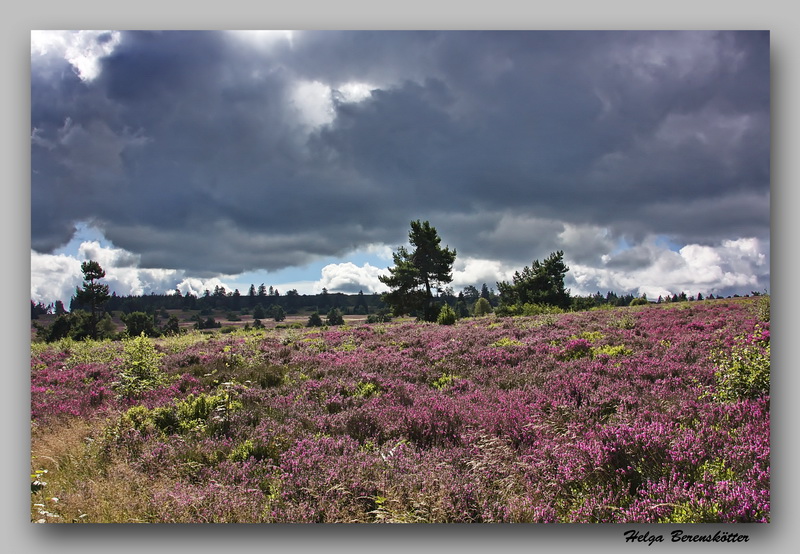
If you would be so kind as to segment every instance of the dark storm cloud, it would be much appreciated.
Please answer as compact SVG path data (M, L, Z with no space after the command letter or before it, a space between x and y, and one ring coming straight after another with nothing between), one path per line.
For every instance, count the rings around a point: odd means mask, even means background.
M221 32L124 33L94 80L81 80L64 59L32 56L32 247L44 253L69 240L75 222L93 221L115 245L140 255L142 266L184 269L199 275L302 265L319 256L341 255L369 243L403 244L410 219L429 219L460 255L526 264L573 243L578 259L596 261L622 237L635 242L650 234L663 234L676 243L706 243L745 236L769 238L769 37L767 33L571 32L298 32L290 38L259 45ZM374 89L368 97L352 102L345 87L356 82ZM608 233L595 239L576 230L576 225Z

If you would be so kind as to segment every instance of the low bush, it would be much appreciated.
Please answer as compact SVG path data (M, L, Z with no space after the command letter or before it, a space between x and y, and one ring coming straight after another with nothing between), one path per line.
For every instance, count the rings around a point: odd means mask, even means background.
M757 304L757 315L760 321L765 322L770 322L770 295L765 295L760 297L759 298Z
M717 368L716 377L717 381L716 398L722 401L729 401L745 399L753 399L769 394L770 388L770 349L769 332L759 327L751 334L735 338L735 343L728 355L717 355Z
M167 379L160 369L160 362L163 355L156 350L152 342L143 333L137 337L125 340L122 356L122 368L119 375L119 380L113 384L113 388L121 397L128 398L136 397L147 391L166 384Z

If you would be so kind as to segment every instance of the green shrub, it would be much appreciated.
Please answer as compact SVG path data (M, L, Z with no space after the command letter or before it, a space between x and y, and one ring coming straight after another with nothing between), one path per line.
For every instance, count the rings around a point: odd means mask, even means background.
M737 337L729 355L725 356L718 355L716 361L717 368L716 376L717 384L716 399L723 401L728 401L740 399L753 399L770 393L770 345L768 332L757 328L753 335Z
M513 339L506 337L504 337L489 345L496 348L500 348L518 346L523 346L524 344L523 342Z
M344 324L344 320L341 312L337 308L332 308L328 313L326 317L326 323L332 326L336 326Z
M113 385L120 397L129 398L135 397L146 391L166 384L166 377L160 370L160 361L163 355L156 350L151 340L143 333L137 337L125 340L122 356L122 367L118 381Z
M323 323L319 313L317 312L313 312L306 323L306 327L319 327L323 326Z
M759 298L757 304L757 315L759 320L763 322L770 322L770 295L765 295L760 297Z
M356 386L352 396L362 398L367 398L379 395L382 391L379 385L372 382L359 382Z
M490 314L493 310L491 305L486 298L481 297L477 301L474 307L473 312L476 317L478 317Z
M577 335L572 336L571 339L581 338L589 341L593 343L602 340L604 337L603 333L599 331L585 331Z
M619 356L628 355L632 354L632 350L628 348L623 345L605 345L597 347L592 347L592 356L595 357L599 355L604 355L610 357L614 357Z
M189 394L185 399L177 400L170 405L157 407L150 409L142 405L133 406L121 416L117 427L121 429L132 428L142 433L147 434L157 431L167 434L184 433L209 430L213 432L218 422L213 421L212 416L221 419L242 407L241 402L232 398L231 394L226 390L221 390L214 394L201 393L197 395ZM215 424L209 427L210 422Z
M135 311L121 317L126 326L129 337L137 337L143 333L149 337L156 337L161 334L155 326L155 321L153 315L140 311Z
M445 373L431 383L431 384L435 389L440 390L444 389L452 385L455 380L459 379L459 375L449 374Z
M386 308L378 310L375 314L368 315L366 322L369 323L383 323L390 322L392 318L391 314Z
M537 303L527 303L523 304L501 305L495 310L496 315L501 316L535 316L543 314L559 314L564 313L564 309L553 305Z
M65 338L69 338L80 341L90 339L92 332L92 321L91 314L82 310L73 310L75 311L57 316L50 326L46 327L36 324L37 332L37 336L47 342L55 342ZM110 323L110 318L107 313L100 321L104 324L97 335L97 339L111 338L115 335L112 321L110 329L106 323L106 319Z
M457 316L455 312L449 305L446 304L442 306L437 317L437 323L441 325L452 325L457 321Z
M271 315L275 322L279 322L284 321L286 317L286 313L284 309L281 305L276 305L272 307Z

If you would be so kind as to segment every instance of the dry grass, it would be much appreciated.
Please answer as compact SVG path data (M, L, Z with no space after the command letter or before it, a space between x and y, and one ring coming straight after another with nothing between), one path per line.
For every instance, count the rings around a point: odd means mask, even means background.
M40 491L31 494L31 521L53 523L120 523L153 521L150 508L153 491L161 485L149 477L137 472L123 460L102 458L95 440L102 427L102 421L86 422L75 419L58 426L55 431L47 433L33 428L31 440L31 474L38 470L47 470L40 479L47 483Z

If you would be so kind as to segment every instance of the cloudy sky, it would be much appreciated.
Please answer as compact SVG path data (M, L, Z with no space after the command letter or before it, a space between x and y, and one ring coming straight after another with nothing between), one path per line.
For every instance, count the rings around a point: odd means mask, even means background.
M453 289L505 280L531 262L561 249L570 268L566 282L572 293L697 294L743 294L770 289L770 38L767 32L665 32L426 31L202 32L31 32L31 298L46 303L68 299L81 280L80 261L98 259L112 289L121 295L179 290L200 293L217 285L245 292L251 283L312 293L322 290L365 293L384 290L377 277L391 265L391 251L406 243L411 219L430 220L446 244L457 250Z

